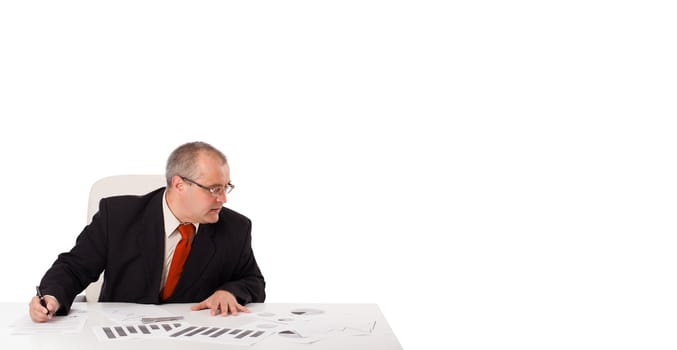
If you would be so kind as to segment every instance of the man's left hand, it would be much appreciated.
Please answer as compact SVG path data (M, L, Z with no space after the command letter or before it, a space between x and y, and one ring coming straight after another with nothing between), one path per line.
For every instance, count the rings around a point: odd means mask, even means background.
M230 292L223 290L217 290L208 298L198 304L192 306L191 310L195 311L210 308L212 317L220 313L223 317L229 314L236 315L240 312L250 313L249 309L239 304L235 296Z

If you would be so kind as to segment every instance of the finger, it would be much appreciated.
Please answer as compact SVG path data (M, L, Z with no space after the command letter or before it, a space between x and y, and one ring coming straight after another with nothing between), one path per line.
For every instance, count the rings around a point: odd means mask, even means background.
M228 303L228 311L234 316L236 316L238 312L237 307L237 302L233 301L234 300L229 300ZM225 313L224 316L228 314L226 313Z
M191 305L191 310L195 311L202 310L209 307L208 306L207 300L205 300L201 302L192 306Z
M44 307L41 302L39 298L36 296L34 296L31 301L32 308L45 315L46 315L50 312L49 308Z
M241 312L248 313L251 311L248 308L236 302L235 301L234 306L236 310L237 311L233 314L237 314L237 312Z
M30 316L33 321L34 322L39 323L46 322L48 319L46 315L38 311L32 310L31 309Z
M30 304L29 305L29 314L31 318L34 322L44 322L48 320L47 314L46 313L44 307L41 306L39 302L36 302L32 300Z
M233 316L237 316L238 312L237 302L230 302L229 305L231 313Z
M248 308L242 305L241 306L238 302L237 306L238 310L242 312L248 313L251 311Z
M211 311L211 315L214 316L218 314L219 313L219 309L223 307L222 306L219 301L214 301L216 302L212 303Z
M50 313L54 313L58 310L59 306L59 304L56 298L51 296L45 296L45 299L47 307L50 312Z
M39 315L39 320L42 322L48 321L48 320L52 319L52 318L51 314L43 313L42 314L42 310Z
M54 300L50 299L48 301L47 299L46 307L48 311L48 314L49 318L52 318L56 311L58 307L57 303Z
M229 312L229 306L228 302L224 302L221 311L221 316L227 316Z

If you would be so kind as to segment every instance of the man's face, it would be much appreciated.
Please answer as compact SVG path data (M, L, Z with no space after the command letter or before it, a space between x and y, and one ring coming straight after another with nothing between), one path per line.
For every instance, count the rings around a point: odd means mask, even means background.
M184 181L184 189L182 197L183 205L191 222L204 223L214 223L218 221L220 211L223 205L226 201L226 193L224 192L217 196L212 195L210 191L187 181ZM198 168L197 177L192 180L201 185L210 188L216 186L224 186L230 182L229 168L226 164L222 164L217 158L205 154L201 154L198 159Z

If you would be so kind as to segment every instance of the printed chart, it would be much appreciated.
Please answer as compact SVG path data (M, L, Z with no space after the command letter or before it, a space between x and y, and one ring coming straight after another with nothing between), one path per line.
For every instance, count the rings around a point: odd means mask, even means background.
M151 337L166 337L172 332L185 326L185 324L176 322L174 323L166 323L146 324L130 325L98 326L93 328L95 334L99 340L107 341Z
M249 327L242 327L236 328L190 325L183 323L174 322L172 323L142 324L134 325L99 326L93 328L95 334L100 341L117 341L129 339L146 339L162 337L168 339L174 339L188 341L242 345L251 345L274 333L271 331L256 329Z
M189 326L169 335L170 338L174 338L182 340L227 344L234 344L251 345L259 341L265 337L272 334L273 332L262 330L243 328L225 328L202 326Z

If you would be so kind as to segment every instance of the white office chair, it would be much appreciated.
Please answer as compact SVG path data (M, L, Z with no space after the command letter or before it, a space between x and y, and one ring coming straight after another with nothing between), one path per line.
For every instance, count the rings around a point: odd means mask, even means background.
M164 175L119 175L100 179L92 185L90 192L88 204L87 225L91 222L92 218L99 208L99 202L102 198L119 195L138 195L145 194L158 188L166 186L166 180ZM88 302L98 302L99 297L103 281L103 273L96 282L90 284L85 291L85 300Z

